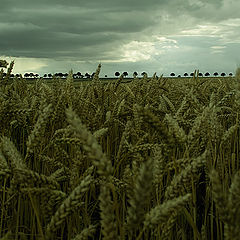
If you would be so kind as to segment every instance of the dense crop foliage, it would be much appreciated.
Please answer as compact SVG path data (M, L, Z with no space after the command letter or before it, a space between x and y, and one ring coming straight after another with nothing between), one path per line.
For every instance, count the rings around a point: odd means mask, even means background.
M240 229L239 123L240 103L240 84L236 78L214 79L197 78L196 74L190 79L166 79L155 75L151 78L134 79L131 83L123 83L123 74L115 83L104 84L99 80L100 64L90 84L83 84L75 88L71 71L65 82L54 78L51 84L47 84L41 79L30 85L23 78L15 79L9 84L9 76L14 63L10 63L6 78L0 73L0 194L0 238L5 239L106 239L192 239L196 240L219 239L240 239Z

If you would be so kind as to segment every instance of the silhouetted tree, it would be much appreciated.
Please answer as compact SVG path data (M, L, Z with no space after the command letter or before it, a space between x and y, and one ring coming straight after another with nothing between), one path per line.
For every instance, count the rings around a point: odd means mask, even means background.
M201 73L200 72L198 76L202 77L204 75Z
M52 74L50 72L48 75L49 78L52 78Z
M205 76L210 76L210 74L211 73L207 72L206 71Z
M190 72L190 76L194 76L194 75L193 71L191 74Z
M118 77L120 76L120 72L115 72L115 76Z
M25 78L28 78L29 76L28 72L27 74L26 72L24 75Z
M215 73L213 74L215 77L219 75L218 74L217 72L213 72Z
M82 76L81 72L77 72L78 78L81 78Z
M47 74L43 74L45 75L42 77L47 78Z
M175 77L175 72L174 74L173 72L169 75L173 77L174 75Z
M77 74L75 73L73 73L73 78L76 79L77 78Z
M138 73L135 71L133 74L133 76L134 78L138 76Z
M104 76L107 77L107 75Z
M185 72L184 75L186 78L188 75L188 73Z
M128 72L123 72L124 77L128 76Z
M233 73L229 73L229 76L233 76Z
M61 79L62 74L60 71L58 74L58 75Z
M90 78L90 74L88 73L86 73L85 76L86 78Z
M180 76L182 75L178 75L178 78L182 77Z
M226 76L226 73L222 72L224 73L221 73L221 76L224 77Z

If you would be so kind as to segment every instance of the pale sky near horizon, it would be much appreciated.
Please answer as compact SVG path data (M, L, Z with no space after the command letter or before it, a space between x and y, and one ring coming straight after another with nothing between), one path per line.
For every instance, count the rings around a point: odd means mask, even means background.
M240 4L239 0L132 0L70 0L66 1L60 0L0 0L0 58L9 61L15 60L13 74L30 72L37 73L41 76L46 73L67 72L73 68L73 72L94 73L100 61L102 65L100 77L104 77L105 74L112 77L116 71L122 72L127 71L131 77L135 70L140 74L144 71L150 76L155 72L159 75L167 76L172 72L182 75L186 72L190 73L197 69L201 72L220 72L233 73L240 64L240 16L239 12Z

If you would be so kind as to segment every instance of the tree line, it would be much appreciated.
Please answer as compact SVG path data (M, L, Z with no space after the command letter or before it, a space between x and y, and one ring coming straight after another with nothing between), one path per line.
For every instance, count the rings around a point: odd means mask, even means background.
M47 73L49 74L45 73L43 76L43 78L52 78L53 76L62 78L66 78L68 75L68 73L64 73L58 72L60 73L53 73L55 74ZM94 71L92 74L87 73L83 74L80 72L78 72L73 74L73 78L77 78L80 79L85 77L86 78L93 78L93 77L95 73ZM193 72L189 74L186 72L181 76L179 73L178 75L173 72L171 72L169 76L174 77L180 77L185 76L183 77L193 76L194 74ZM39 74L29 73L25 73L23 76L26 78L30 78L34 77L38 78L39 76ZM7 68L8 63L4 60L0 60L0 67L5 68ZM228 75L224 72L221 73L215 72L213 74L211 74L216 77L219 76L224 77ZM203 77L203 76L207 77L211 76L211 75L208 71L204 74L200 72L198 75L198 76ZM18 74L11 74L10 77L15 77L13 76L20 77L20 74L16 73ZM114 75L117 77L118 77L122 74L121 73L117 71ZM124 77L127 77L129 75L126 71L122 73ZM135 78L139 75L136 71L133 73L133 77ZM146 75L147 77L147 73L146 72L142 72L141 74L142 76ZM233 73L229 73L228 76L233 76ZM6 76L6 73L3 73L3 76ZM107 77L107 75L104 76Z

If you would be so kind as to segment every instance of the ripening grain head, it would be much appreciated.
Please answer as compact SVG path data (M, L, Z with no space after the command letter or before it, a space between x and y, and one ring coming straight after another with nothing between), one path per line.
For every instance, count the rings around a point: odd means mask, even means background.
M239 66L236 70L235 74L235 78L236 80L240 80L240 68Z

